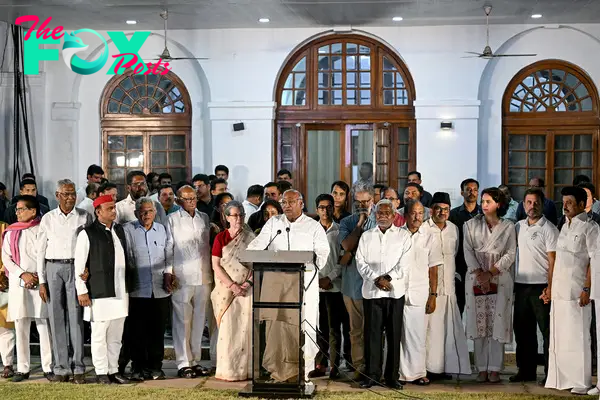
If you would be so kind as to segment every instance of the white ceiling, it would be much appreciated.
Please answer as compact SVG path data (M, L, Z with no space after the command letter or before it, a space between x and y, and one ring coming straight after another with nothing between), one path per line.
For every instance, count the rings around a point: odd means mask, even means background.
M337 25L368 26L407 26L481 24L486 22L482 8L484 4L492 4L494 8L490 20L493 24L566 23L600 23L600 0L0 0L0 19L14 23L16 16L34 14L44 18L51 16L53 20L50 26L62 25L72 28L92 28L102 30L127 30L134 27L125 24L125 20L132 19L139 21L133 29L162 29L162 21L158 14L166 6L169 11L169 29L182 29L314 27L331 27ZM272 22L261 25L257 20L262 17L268 17ZM542 13L544 18L533 20L529 17L534 13ZM403 16L403 22L392 22L392 16Z

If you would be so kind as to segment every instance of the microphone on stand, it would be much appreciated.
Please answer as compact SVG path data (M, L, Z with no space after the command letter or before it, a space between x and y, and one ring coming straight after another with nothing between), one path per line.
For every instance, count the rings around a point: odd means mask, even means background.
M271 239L267 245L264 250L267 250L270 245L275 239L278 235L282 233L282 231L280 228L278 231L277 229L276 235ZM289 228L288 229L289 231Z
M290 229L289 225L288 227L286 227L287 236L288 246L288 252L290 249L290 237L289 235Z

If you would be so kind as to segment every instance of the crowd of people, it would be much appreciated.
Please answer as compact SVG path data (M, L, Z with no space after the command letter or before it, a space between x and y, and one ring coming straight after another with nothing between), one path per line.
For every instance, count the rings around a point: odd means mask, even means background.
M507 186L482 189L474 178L461 182L462 204L452 207L449 193L424 191L420 172L412 171L402 191L374 183L367 164L352 186L340 180L332 183L330 192L308 200L294 187L291 171L280 170L274 182L248 187L245 199L236 199L228 190L229 169L219 164L212 175L197 174L190 182L173 183L170 175L130 171L126 178L127 196L118 202L118 185L105 179L102 168L94 164L87 170L87 185L79 188L68 178L57 182L55 196L59 206L50 211L48 199L40 194L33 174L23 175L18 195L8 202L5 185L0 184L3 273L0 277L0 353L4 367L1 376L17 382L30 378L30 323L36 322L43 373L49 381L84 383L84 321L90 322L92 363L100 384L163 379L164 332L170 319L179 378L214 375L230 382L252 377L252 298L255 280L260 285L261 301L296 301L298 281L275 273L255 278L251 265L239 258L244 250L307 250L316 253L309 269L318 269L318 279L305 288L302 329L305 334L306 380L323 376L339 380L342 367L365 389L380 384L399 390L407 382L419 385L472 373L467 340L473 340L476 381L498 383L504 360L504 346L515 338L518 373L510 377L511 382L535 381L538 355L537 328L542 332L545 374L539 384L580 394L600 394L591 383L592 356L596 350L594 315L600 305L600 250L599 202L594 199L595 189L587 176L579 176L562 192L562 215L559 219L555 203L545 195L543 178L533 178L522 199L513 199ZM298 315L275 309L260 313L266 347L260 363L275 383L298 380ZM208 327L212 368L201 367L203 332ZM13 353L16 346L17 368L13 371Z

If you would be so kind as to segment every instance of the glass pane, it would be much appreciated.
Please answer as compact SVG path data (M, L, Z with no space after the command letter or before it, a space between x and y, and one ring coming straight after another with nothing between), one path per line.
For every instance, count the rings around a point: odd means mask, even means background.
M370 63L371 57L369 56L360 56L360 69L363 70L370 70Z
M291 89L293 84L293 74L290 73L287 78L284 84L284 89Z
M335 105L341 105L343 104L342 91L340 90L333 90L332 93L333 93L332 104Z
M137 85L140 85L145 84L145 76L143 75L133 75L134 81Z
M281 155L282 159L289 159L293 157L292 152L292 146L288 145L282 145L281 148Z
M370 87L370 72L361 72L360 75L360 87Z
M318 84L320 88L322 87L324 88L329 87L329 73L327 72L319 72L318 75Z
M329 45L325 45L327 46L323 46L318 49L318 53L325 53L325 54L330 52L329 49Z
M187 169L185 168L169 168L169 172L171 175L174 182L179 182L188 180L187 179Z
M329 60L329 56L319 56L318 59L318 70L328 70L330 69Z
M305 105L305 100L306 102L305 95L306 94L305 90L294 91L295 95L295 105L299 105L300 106Z
M357 56L347 56L346 59L346 69L349 70L356 70L357 64Z
M509 135L509 150L525 150L526 148L527 139L525 135Z
M534 167L545 167L546 163L546 156L545 152L530 152L529 155L529 168Z
M405 90L396 90L396 105L406 105L408 104L408 100L407 91Z
M147 86L143 85L145 86L138 86L137 89L141 96L143 97L147 95Z
M123 97L124 93L124 92L121 88L117 87L117 89L116 87L111 95L111 98L118 100L119 100Z
M179 151L177 152L169 152L168 159L168 165L186 165L186 153L183 151Z
M592 152L576 152L575 155L575 167L592 167L593 160L592 156Z
M125 166L125 160L124 153L122 152L109 152L109 166L114 167L114 166L123 167Z
M318 93L318 104L323 105L328 105L329 103L329 91L323 90L319 90Z
M122 136L115 136L112 135L108 136L108 149L111 150L123 150L125 149L124 142L124 137Z
M137 151L133 151L135 152L130 152L126 154L126 166L129 168L143 168L143 152Z
M342 57L340 56L332 56L332 62L331 60L332 66L332 70L342 71Z
M360 49L360 53L363 54L369 54L370 52L370 48L366 46L362 46L361 44Z
M562 204L562 197L561 190L562 190L564 186L555 186L554 192L554 196L553 200L556 202L561 202Z
M129 91L128 93L132 98L137 100L140 97L138 91L134 89L134 90Z
M512 186L510 189L512 198L517 200L518 201L519 199L523 199L525 191L526 191L527 187L525 186Z
M108 175L108 179L112 182L121 182L125 180L125 169L121 168L109 168Z
M186 144L185 135L174 135L169 138L170 144L169 148L172 149L182 149L182 150L186 148Z
M130 113L130 107L125 105L121 105L119 112L120 113L124 114L125 113Z
M292 101L293 93L291 90L283 90L282 92L281 101L281 105L285 106L289 106L292 105Z
M573 137L570 135L556 135L555 138L555 149L562 150L571 150L573 147Z
M306 86L305 74L303 73L296 73L294 79L295 88L305 88Z
M566 167L571 168L573 165L573 153L569 152L555 152L555 167Z
M342 44L340 43L335 43L331 45L331 52L337 54L342 52Z
M529 149L532 150L546 150L546 137L543 135L530 135L529 138Z
M370 105L371 103L371 91L369 90L360 90L360 104L363 105Z
M391 71L396 69L392 63L387 57L383 57L383 69L386 71Z
M342 73L337 72L331 74L332 78L331 87L336 88L341 88L342 86Z
M409 166L408 162L398 162L398 176L402 178L403 178L407 177L408 173L408 170Z
M409 146L405 144L401 144L400 146L399 144L399 151L398 160L408 160L409 158Z
M396 80L396 88L404 88L405 86L404 81L401 74L397 72L396 72L395 76Z
M356 102L357 91L355 90L348 90L346 91L347 97L347 104L350 105L354 105L358 104Z
M593 178L593 171L590 169L578 169L574 170L574 176L577 175L583 175Z
M384 72L383 75L383 87L386 88L393 88L394 86L394 73L392 72Z
M573 171L569 169L570 170L555 170L554 173L554 183L556 184L571 185L573 180Z
M527 183L528 183L530 179L542 177L541 178L545 179L545 175L546 173L545 169L529 169L528 172L528 178Z
M167 153L165 152L151 152L151 165L152 167L159 166L166 166L167 164Z
M306 71L306 57L303 57L296 65L293 69L294 72L302 72Z
M408 143L409 141L409 128L405 127L399 127L398 130L398 136L399 142Z
M132 109L132 113L141 113L142 111L142 110L139 104L135 104L133 108Z
M592 135L575 135L574 138L574 149L577 150L592 150Z
M168 136L164 135L153 135L150 137L151 145L151 150L165 150L168 148L167 145Z
M126 137L127 149L130 150L142 150L143 148L143 136L139 135L134 135L136 136L131 135L133 136L128 136Z
M329 193L331 183L339 179L340 175L340 154L339 150L340 146L340 131L314 130L309 130L307 133L307 152L308 158L306 163L307 167L307 193L305 193L307 201L307 206L310 210L314 205L314 200L320 193Z
M350 72L346 74L346 87L349 88L353 88L357 87L357 84L356 79L357 73L353 72Z
M580 83L575 90L575 92L578 98L580 98L580 99L588 96L588 91L584 84Z
M358 45L354 43L347 43L346 46L346 52L349 54L354 54L358 53Z
M508 173L508 184L526 184L527 182L526 175L526 171L525 169L521 169L509 168Z
M591 111L593 110L592 101L590 97L587 97L581 101L581 110L584 111Z
M123 100L123 103L127 105L129 105L133 104L133 101L131 97L127 96L125 96Z
M127 90L129 90L133 87L133 83L129 77L127 77L122 80L120 84Z
M351 166L352 176L351 182L354 183L360 178L361 165L366 162L371 163L372 167L373 159L373 130L363 130L353 129L351 132L351 158L350 162ZM372 168L371 170L371 175L364 177L367 179L372 178ZM363 173L368 172L368 169L363 169Z
M525 167L526 165L526 159L527 153L523 152L509 151L509 159L508 163L509 167Z
M394 105L394 90L384 90L383 93L384 101L384 105Z

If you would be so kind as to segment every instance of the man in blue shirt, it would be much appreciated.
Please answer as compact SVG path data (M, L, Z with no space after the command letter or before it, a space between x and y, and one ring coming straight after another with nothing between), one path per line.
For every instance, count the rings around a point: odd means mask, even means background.
M364 319L362 289L363 280L356 267L355 255L362 233L376 226L375 216L373 212L373 204L374 190L372 186L363 182L356 182L353 188L355 207L355 213L341 220L338 240L344 252L340 262L342 266L342 286L341 290L349 316L350 324L350 331L351 351L353 364L356 369L355 380L362 379L360 372L364 372L365 368L364 357L364 334L363 325Z
M170 294L172 290L172 266L166 261L173 258L167 255L173 252L173 243L164 226L154 221L156 213L155 202L148 197L142 197L136 201L136 209L135 214L138 220L124 225L124 229L128 246L128 259L135 271L134 291L130 293L129 312L129 342L131 347L132 373L131 379L139 381L146 379L158 380L166 378L162 369L162 362L164 351L164 336L169 310Z

